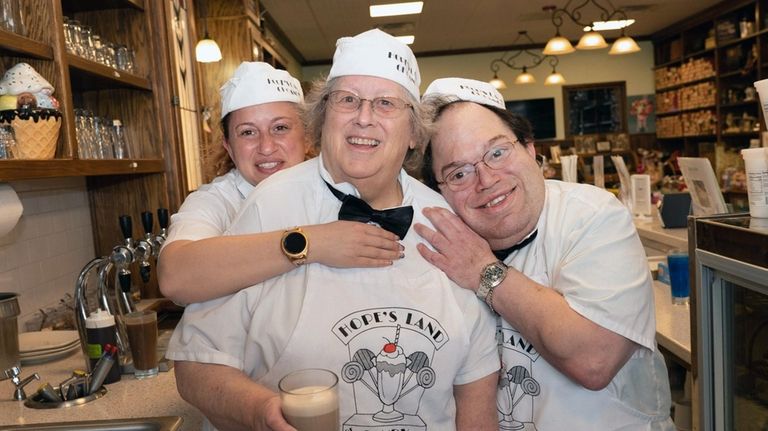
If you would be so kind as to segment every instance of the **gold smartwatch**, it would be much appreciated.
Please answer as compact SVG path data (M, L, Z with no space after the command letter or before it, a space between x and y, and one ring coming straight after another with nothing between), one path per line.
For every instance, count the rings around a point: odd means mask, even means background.
M306 234L298 226L296 228L284 231L281 241L281 247L282 251L286 256L295 266L300 266L307 262L308 248L309 243Z

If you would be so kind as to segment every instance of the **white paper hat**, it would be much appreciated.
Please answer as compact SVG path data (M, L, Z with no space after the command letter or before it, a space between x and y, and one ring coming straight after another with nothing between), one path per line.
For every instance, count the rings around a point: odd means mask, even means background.
M6 71L4 76L0 82L0 94L18 95L26 92L34 94L37 93L43 93L49 95L53 93L54 89L52 85L36 71L33 67L26 63L19 63Z
M460 100L473 102L497 107L501 109L506 109L503 97L496 88L486 82L470 79L451 77L453 78L442 78L434 80L428 87L424 94L424 98L437 95L451 98L454 97Z
M271 65L261 62L243 62L238 67L231 78L220 88L221 102L222 107L221 114L222 118L232 111L250 106L274 102L286 102L303 103L303 92L299 81L283 70L274 69Z
M333 63L327 79L343 76L358 75L373 76L388 79L401 85L418 100L419 96L420 75L418 66L415 56L409 47L392 36L378 29L373 29L352 37L343 37L337 40Z

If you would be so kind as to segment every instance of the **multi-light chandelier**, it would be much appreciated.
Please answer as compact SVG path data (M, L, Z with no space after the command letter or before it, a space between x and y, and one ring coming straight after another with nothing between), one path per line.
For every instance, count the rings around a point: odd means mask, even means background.
M555 36L548 41L543 51L543 55L562 55L571 53L578 49L588 50L605 48L609 45L598 31L603 30L621 30L621 36L615 40L608 54L613 55L626 54L640 51L638 44L630 37L625 34L626 27L634 23L634 19L629 19L623 10L615 8L609 0L601 0L607 5L603 5L597 0L584 0L572 7L573 0L569 0L563 8L558 8L554 6L546 6L542 9L551 13L551 20L556 29ZM565 16L569 18L575 23L584 28L585 32L574 49L570 41L560 34L560 28L564 23ZM586 21L581 9L590 4L594 5L600 11L599 20Z
M506 83L497 76L501 65L514 70L520 70L521 72L515 79L515 84L530 84L535 83L535 77L527 70L534 68L547 61L552 68L552 73L545 79L545 85L556 85L565 83L564 77L555 70L558 63L557 57L549 55L543 55L530 49L534 46L533 40L528 36L527 31L519 31L517 37L511 45L516 46L521 40L526 43L518 50L505 52L501 57L492 60L490 66L491 70L494 74L492 80L488 82L496 88L501 90L506 88Z

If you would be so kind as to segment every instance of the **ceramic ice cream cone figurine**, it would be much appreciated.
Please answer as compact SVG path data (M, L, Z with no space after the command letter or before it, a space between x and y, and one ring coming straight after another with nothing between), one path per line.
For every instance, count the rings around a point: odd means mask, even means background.
M58 110L60 104L52 95L54 90L53 86L27 63L19 63L6 71L4 76L0 83L0 124L8 124L12 126L17 144L14 158L23 159L51 159L55 155L61 121L61 114Z

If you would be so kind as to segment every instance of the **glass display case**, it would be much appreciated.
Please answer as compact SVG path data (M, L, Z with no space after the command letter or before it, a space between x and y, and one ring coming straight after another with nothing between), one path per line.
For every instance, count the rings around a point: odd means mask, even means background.
M768 430L768 219L751 218L747 215L725 215L721 216L693 218L689 227L694 235L693 249L695 256L691 268L696 280L692 303L692 326L698 333L693 337L699 401L698 416L700 430Z

